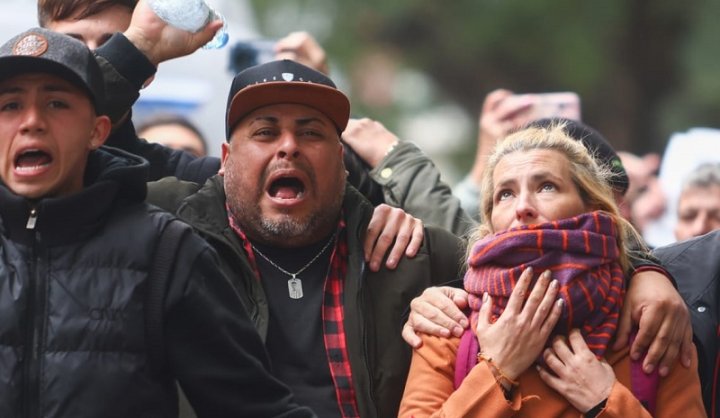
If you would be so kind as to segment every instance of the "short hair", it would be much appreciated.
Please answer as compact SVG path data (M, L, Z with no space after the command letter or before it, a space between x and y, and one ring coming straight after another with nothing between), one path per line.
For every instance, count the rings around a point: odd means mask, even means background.
M101 12L114 6L121 6L126 7L132 12L137 4L138 0L38 0L38 7L37 11L39 23L41 27L46 27L50 22L55 21L65 20L77 14L77 19L83 19Z
M685 192L687 189L694 188L709 188L713 186L720 186L720 162L716 162L712 163L705 163L700 165L691 172L684 180L681 190L681 194Z
M621 216L613 195L613 190L609 181L613 175L609 168L603 165L599 165L583 144L568 135L564 122L547 126L531 126L511 134L497 144L486 165L482 180L482 195L481 200L482 222L471 235L470 240L471 246L478 240L498 231L492 230L491 217L493 207L494 171L500 160L511 153L538 150L551 150L559 152L567 158L570 164L571 177L585 205L605 212L614 220L619 230L618 239L621 266L628 272L629 262L626 250L632 241L642 242L638 234L627 220Z
M136 125L136 132L139 134L144 131L157 126L174 125L180 126L194 133L200 141L204 151L207 152L208 148L208 144L206 139L195 124L194 124L188 119L182 116L174 114L166 114L162 113L154 115L142 120L143 121Z

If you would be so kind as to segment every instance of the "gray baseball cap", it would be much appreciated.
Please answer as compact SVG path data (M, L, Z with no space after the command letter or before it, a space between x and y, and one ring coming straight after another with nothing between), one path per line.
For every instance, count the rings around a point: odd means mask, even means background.
M13 37L0 47L0 81L20 74L41 72L56 75L77 86L87 92L93 104L97 114L104 114L104 82L102 72L92 52L81 42L69 36L41 28L33 28Z

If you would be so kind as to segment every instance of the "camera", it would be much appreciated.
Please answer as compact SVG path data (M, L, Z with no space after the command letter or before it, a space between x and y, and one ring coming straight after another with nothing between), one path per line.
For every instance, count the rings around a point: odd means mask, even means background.
M511 100L530 102L527 112L528 120L536 120L545 118L560 117L575 120L581 120L581 114L580 99L577 93L571 92L554 92L550 93L519 94L511 96Z

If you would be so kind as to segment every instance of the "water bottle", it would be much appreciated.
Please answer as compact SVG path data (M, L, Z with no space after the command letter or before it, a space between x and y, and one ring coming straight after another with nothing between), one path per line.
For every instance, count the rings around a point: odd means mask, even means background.
M197 32L203 29L206 25L215 20L220 19L223 21L223 26L217 32L211 41L206 44L203 48L208 49L216 49L224 47L228 41L228 37L225 20L221 15L207 5L204 0L147 0L148 4L158 17L167 23L177 28L192 32Z

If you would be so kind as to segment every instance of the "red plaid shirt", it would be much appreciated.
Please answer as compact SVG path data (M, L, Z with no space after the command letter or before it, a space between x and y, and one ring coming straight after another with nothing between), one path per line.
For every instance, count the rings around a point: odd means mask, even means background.
M352 372L347 351L346 338L344 326L344 307L343 303L344 283L347 271L348 250L347 245L345 223L342 216L338 225L336 242L331 257L331 265L324 286L324 294L322 307L323 329L323 335L330 372L334 384L337 402L341 413L344 418L354 418L359 417L354 387L352 381ZM255 255L251 244L228 210L228 219L231 227L241 240L245 251L255 274L256 279L260 281L260 275L256 263Z

